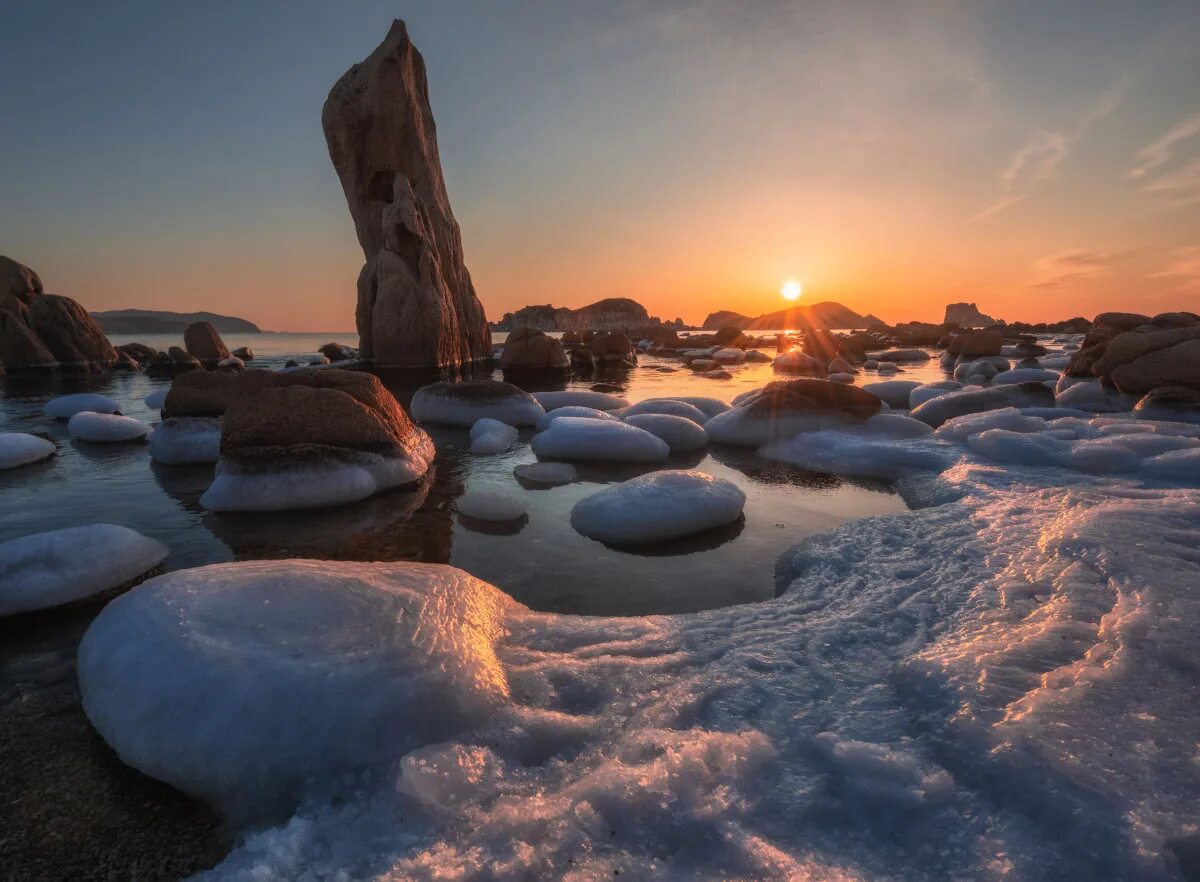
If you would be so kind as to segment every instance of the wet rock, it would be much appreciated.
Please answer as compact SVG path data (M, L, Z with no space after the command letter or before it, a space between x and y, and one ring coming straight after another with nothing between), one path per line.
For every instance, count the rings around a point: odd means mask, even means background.
M551 370L564 371L570 367L570 362L560 342L541 331L530 327L523 327L512 330L506 339L500 361L501 368L505 370Z
M951 339L947 348L948 355L976 358L984 356L999 356L1003 345L1003 335L998 331L983 330L959 334Z
M1200 393L1197 389L1173 386L1163 386L1154 389L1143 396L1135 405L1133 409L1134 416L1141 419L1181 422L1200 424Z
M252 350L248 347L239 347L231 352L231 355L246 361L254 360L255 356Z
M231 354L214 326L210 322L203 321L191 324L185 330L184 335L185 347L187 352L207 367L212 367L224 360L230 358Z
M318 351L323 356L331 363L352 360L358 358L358 350L336 342L331 342L321 346Z

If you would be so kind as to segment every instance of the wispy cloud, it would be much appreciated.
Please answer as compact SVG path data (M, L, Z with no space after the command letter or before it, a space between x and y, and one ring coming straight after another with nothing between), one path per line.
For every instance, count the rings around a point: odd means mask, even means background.
M1139 164L1131 170L1130 175L1135 178L1142 177L1150 171L1170 161L1176 145L1200 134L1200 111L1182 119L1163 135L1143 148L1138 155Z
M1038 131L1014 153L1000 174L1001 194L997 200L973 216L974 221L984 221L1027 198L1036 183L1053 178L1058 172L1059 168L1091 128L1117 110L1123 101L1128 88L1128 80L1122 79L1117 85L1101 93L1072 129L1064 132Z
M1197 156L1173 172L1158 177L1146 184L1146 191L1166 194L1176 205L1188 205L1200 202L1200 156Z
M1177 248L1169 252L1167 262L1163 269L1146 277L1153 279L1166 279L1174 282L1179 289L1189 291L1195 290L1200 291L1200 244Z
M1109 252L1081 249L1072 249L1063 251L1042 258L1034 262L1035 280L1029 286L1036 288L1052 288L1070 282L1103 277L1111 274L1116 263L1128 256L1127 252Z

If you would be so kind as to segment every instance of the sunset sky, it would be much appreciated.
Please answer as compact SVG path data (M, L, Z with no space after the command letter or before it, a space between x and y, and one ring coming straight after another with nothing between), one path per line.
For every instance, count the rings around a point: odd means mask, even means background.
M91 310L135 307L228 312L277 330L352 330L356 276L363 259L321 132L320 108L334 81L382 40L393 17L403 17L426 60L446 179L476 287L491 319L528 303L579 306L610 295L636 298L655 315L697 322L719 308L753 314L782 308L781 282L800 279L805 302L833 299L888 320L940 320L946 302L968 299L1003 319L1052 320L1116 309L1150 312L1200 308L1200 2L799 3L552 2L127 2L108 4L10 0L1 12L0 252L37 268L49 290L73 296Z

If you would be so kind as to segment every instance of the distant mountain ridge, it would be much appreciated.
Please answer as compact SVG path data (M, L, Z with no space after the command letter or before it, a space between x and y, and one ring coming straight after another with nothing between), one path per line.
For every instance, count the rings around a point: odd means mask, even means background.
M499 320L490 324L492 331L510 331L520 327L529 327L544 331L593 330L619 330L641 328L664 324L671 327L684 327L680 319L665 323L657 317L650 316L644 306L629 298L607 298L577 309L547 305L531 305L506 314Z
M809 305L791 307L775 312L752 317L728 310L715 312L707 316L702 326L704 330L714 330L723 327L735 327L745 330L798 329L809 325L833 329L883 327L884 323L873 315L861 315L835 301L825 301Z
M253 323L245 319L206 312L182 313L154 310L125 309L89 313L105 334L156 334L181 333L191 324L203 321L211 323L219 333L261 333L261 329Z

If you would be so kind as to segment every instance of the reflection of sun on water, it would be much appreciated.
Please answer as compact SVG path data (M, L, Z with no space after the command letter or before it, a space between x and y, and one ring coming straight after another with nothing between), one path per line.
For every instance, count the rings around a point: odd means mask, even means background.
M784 298L791 301L797 300L803 294L803 289L800 283L794 279L785 281L781 289L781 293Z

